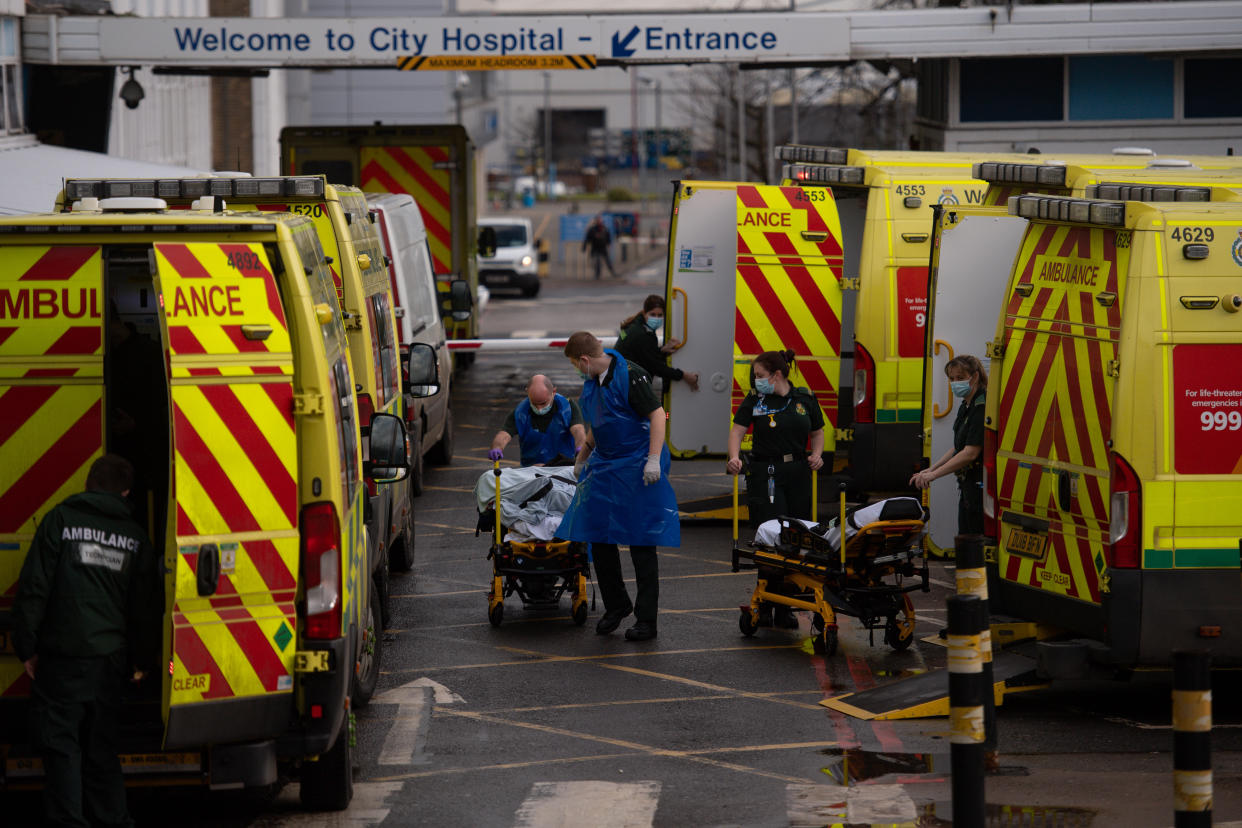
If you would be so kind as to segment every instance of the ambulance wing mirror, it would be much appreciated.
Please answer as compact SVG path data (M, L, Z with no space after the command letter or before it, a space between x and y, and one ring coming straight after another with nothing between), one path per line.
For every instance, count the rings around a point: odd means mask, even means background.
M497 235L494 227L480 227L477 243L477 251L479 257L486 258L490 258L496 255L498 244Z
M369 439L369 452L370 460L364 463L366 476L378 482L393 482L403 480L407 475L410 467L408 438L404 423L395 415L384 413L377 413L372 416Z
M439 366L435 350L431 345L424 343L413 343L403 355L403 365L404 393L418 398L434 396L440 389Z
M474 302L474 298L469 284L466 280L458 279L450 283L449 297L450 301L450 315L454 321L466 321L470 319Z

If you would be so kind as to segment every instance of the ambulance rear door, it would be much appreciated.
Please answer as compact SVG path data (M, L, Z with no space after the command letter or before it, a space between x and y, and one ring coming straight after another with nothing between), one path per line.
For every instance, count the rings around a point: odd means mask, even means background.
M988 344L996 332L997 318L1005 299L1008 277L1028 222L1021 218L1001 213L986 214L952 206L940 210L940 221L933 227L934 295L929 303L928 335L925 382L926 396L923 408L924 426L931 436L928 460L933 463L953 447L953 428L957 402L952 396L944 370L947 362L959 354L975 355L986 365ZM958 489L953 475L934 480L930 488L930 514L929 533L934 544L942 549L952 549L957 530Z
M736 208L736 186L731 182L678 182L674 193L667 280L665 340L677 339L682 345L671 355L671 366L699 374L699 391L693 393L684 382L669 383L665 399L669 417L668 442L672 455L685 458L701 454L725 455L732 413L744 393L734 385L733 321L735 316Z
M169 544L166 593L172 622L168 672L163 676L166 721L165 744L169 748L272 737L282 732L292 709L293 665L297 631L296 602L299 565L297 449L293 417L293 358L284 309L265 245L243 240L236 243L156 243L157 280L164 304L166 340L170 351L174 456L175 544Z
M997 462L999 533L998 568L1003 579L1052 595L1099 606L1109 528L1109 457L1122 309L1132 233L1122 228L1032 223L1024 237L1006 301L1002 379L988 394L998 394L999 441ZM1063 625L1086 630L1096 616L1061 614Z
M0 643L0 698L28 697L31 685L11 646L11 613L21 567L40 520L62 499L84 490L89 465L103 452L105 417L103 327L105 310L101 248L97 245L20 244L0 246Z
M843 252L841 242L841 226L831 188L823 187L771 186L737 185L736 216L737 237L736 306L733 335L733 412L751 386L751 361L762 352L792 349L797 357L791 383L808 387L818 400L825 419L824 452L835 451L840 369Z

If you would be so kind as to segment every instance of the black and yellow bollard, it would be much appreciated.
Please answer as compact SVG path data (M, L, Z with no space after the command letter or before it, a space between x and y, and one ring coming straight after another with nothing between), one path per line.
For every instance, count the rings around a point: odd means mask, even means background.
M948 652L951 760L951 782L953 823L956 828L982 828L985 823L986 808L985 797L985 703L992 690L984 681L982 639L988 628L985 607L977 595L955 595L947 599L948 613Z
M980 642L983 659L983 679L988 690L985 703L985 747L990 751L997 750L997 733L993 670L993 658L988 600L987 574L984 551L985 536L979 535L958 535L954 541L956 595L975 595L982 601L983 625Z
M1210 657L1206 651L1175 651L1173 657L1172 725L1174 734L1173 758L1174 762L1174 786L1175 828L1198 828L1212 825L1212 802L1213 794L1210 735L1212 726L1211 703Z

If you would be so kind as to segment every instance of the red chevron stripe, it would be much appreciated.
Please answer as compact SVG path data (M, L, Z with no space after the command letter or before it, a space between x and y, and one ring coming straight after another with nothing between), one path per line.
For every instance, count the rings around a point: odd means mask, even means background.
M1022 559L1015 555L1008 555L1004 579L1013 582L1018 581Z
M290 428L294 428L293 405L293 389L291 384L285 383L263 383L261 386L275 405L276 409L281 412Z
M1002 431L1013 409L1019 387L1035 343L1035 335L1016 332L1010 327L1014 320L1010 317L1006 319L1005 348L1013 347L1015 337L1019 342L1017 354L1011 364L1005 369L1004 387L998 411ZM1032 315L1040 315L1052 294L1050 289L1042 288L1036 296L1032 309Z
M261 265L263 259L259 259L260 263L259 268L252 268L240 271L245 278L263 278L270 312L281 327L287 329L287 322L280 296L273 276L266 266ZM250 247L246 245L221 244L221 249L227 254L235 255L235 259L244 263L249 263L249 257L244 256L238 257L234 254L243 252L250 252Z
M69 326L65 331L44 353L48 355L93 355L100 350L102 343L101 327L97 325Z
M748 209L767 209L768 205L760 193L757 187L753 185L739 185L737 188L737 197L744 207Z
M241 353L269 353L265 340L251 340L245 337L241 325L226 325L220 324L220 328L226 335L237 350Z
M1061 349L1065 366L1065 373L1067 381L1066 390L1078 447L1081 453L1081 465L1096 466L1092 444L1092 437L1081 391L1081 382L1084 378L1080 375L1077 361L1075 337L1066 336L1061 339ZM1089 375L1085 379L1094 386L1099 369L1098 365L1092 363L1089 367ZM1064 456L1067 460L1078 461L1070 457L1068 451Z
M102 404L97 398L89 409L74 422L45 453L27 468L0 497L0 532L11 533L19 531L64 483L70 479L82 465L102 448Z
M32 681L24 671L0 694L0 697L9 698L21 698L30 696L32 689Z
M71 279L90 259L100 249L96 246L52 246L23 274L19 277L19 281L61 281Z
M274 648L273 643L254 619L246 620L242 619L228 623L226 627L246 656L266 691L273 692L277 690L279 678L289 674Z
M405 188L380 165L375 161L371 161L364 169L364 182L368 176L379 182L385 192L404 192ZM428 233L446 247L451 249L451 232L441 224L436 217L420 207L421 213ZM449 266L438 259L435 265L437 273L448 272Z
M428 164L420 163L411 154L400 148L393 147L384 149L397 163L404 170L415 180L426 195L446 208L451 210L451 196L441 183L436 180L435 173L427 167L435 162L425 148L421 148L424 153L428 155Z
M205 354L206 348L186 325L168 325L168 332L170 348L174 355Z
M1081 597L1078 589L1078 585L1069 561L1069 551L1066 544L1072 539L1063 530L1052 534L1052 545L1056 554L1059 571L1069 577L1069 583L1067 594L1072 597Z
M43 385L39 386L12 386L0 393L0 445L3 445L24 424L54 395L59 387Z
M1022 408L1015 439L1025 436L1029 438L1036 407L1033 403L1040 399L1055 357L1057 349L1050 343L1045 343L1039 356L1039 361L1034 369L1033 381ZM1007 372L1007 381L1001 403L1002 425L1007 428L1009 417L1016 403L1016 397L1022 379L1030 372L1029 363L1035 349L1036 333L1025 333L1021 354L1023 365L1015 364L1013 368Z
M838 257L844 254L839 239L833 234L814 203L805 197L802 189L798 187L781 187L780 191L789 205L792 209L804 211L806 215L806 224L808 232L825 232L829 235L824 241L815 243L817 248L825 257ZM832 190L826 190L830 198Z
M211 275L197 258L191 253L186 244L157 244L156 248L168 261L180 277L184 279L210 279Z
M263 527L255 518L230 477L220 465L217 458L190 422L181 407L174 401L173 405L175 442L177 450L212 501L225 525L219 528L212 527L213 533L259 531L273 527Z
M221 669L203 642L196 629L192 626L174 628L174 651L190 675L206 674L210 676L210 686L203 695L203 699L219 699L235 696L234 691Z
M449 149L447 146L425 145L421 148L433 162L443 162L448 161L450 157Z
M6 340L19 329L15 326L0 326L0 345L3 345Z
M297 526L297 488L295 480L273 447L264 430L251 416L249 411L237 396L234 387L225 385L205 385L198 388L215 410L280 505L290 527Z
M804 340L780 299L758 266L746 265L739 265L738 272L749 288L771 324L780 340L788 348L792 348L796 354L810 354L811 350Z

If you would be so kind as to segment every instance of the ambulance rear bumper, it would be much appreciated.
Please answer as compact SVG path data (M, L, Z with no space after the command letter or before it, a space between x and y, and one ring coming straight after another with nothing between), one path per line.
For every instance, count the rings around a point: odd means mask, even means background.
M351 660L347 656L348 637L336 640L305 642L304 650L328 650L330 670L300 674L300 684L304 701L298 721L277 742L277 752L280 759L298 759L322 754L331 747L345 714L345 700L348 693Z
M1242 666L1242 602L1239 598L1239 568L1226 569L1110 570L1110 595L1106 603L1110 650L1119 663L1149 666L1169 666L1173 651L1181 649L1201 649L1211 653L1213 666Z

